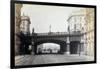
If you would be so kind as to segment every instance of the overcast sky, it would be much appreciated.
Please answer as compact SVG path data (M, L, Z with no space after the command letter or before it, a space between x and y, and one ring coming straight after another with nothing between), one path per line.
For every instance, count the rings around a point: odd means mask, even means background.
M51 31L54 32L67 32L67 28L68 24L67 20L69 16L72 12L80 10L80 8L70 7L64 7L54 6L40 5L35 5L23 4L23 6L21 10L21 15L23 15L23 13L27 16L29 16L31 21L30 27L30 31L32 32L32 28L34 28L36 33L42 33L49 32L49 28L51 24Z

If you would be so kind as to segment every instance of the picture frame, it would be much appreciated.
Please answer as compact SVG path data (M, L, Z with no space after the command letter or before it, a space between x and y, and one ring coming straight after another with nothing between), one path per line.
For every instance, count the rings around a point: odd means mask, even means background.
M11 21L11 63L10 66L11 66L11 68L43 67L43 66L76 65L76 64L91 64L91 63L96 63L96 6L95 5L81 5L81 4L65 4L66 3L34 2L34 1L11 1L11 18L10 18L10 21ZM59 32L58 30L60 30L55 28L51 30L51 29L54 23L53 23L53 21L55 22L56 25L54 27L59 24L59 22L63 22L63 21L60 21L61 18L63 20L63 18L60 17L63 17L64 15L67 15L64 17L66 22L67 20L68 26L66 30L68 30L64 32L61 31ZM53 50L50 46L49 51L47 47L41 46L40 49L38 45L43 43L55 43L61 45L59 47L54 47L57 48L57 50ZM48 32L45 33L40 33L42 29L45 32L43 28L47 26L48 27ZM26 14L22 13L22 10L21 10L26 5L27 5L26 8L24 8L23 12L27 11ZM31 32L29 27L32 24L33 26L35 28L31 29L32 31ZM37 26L36 25L39 25L39 28L37 28L38 29L41 28L41 30L37 30L36 32L35 30ZM68 10L71 10L74 11L75 13L71 13L71 15L68 16L68 15L71 11ZM32 23L32 19L30 18L31 15L34 15L34 18ZM76 19L76 22L73 22L73 19ZM79 20L80 19L80 22L77 22L77 20ZM28 48L31 48L31 50L29 51ZM33 22L36 22L36 20L37 20L37 23L33 23ZM27 23L25 25L21 23ZM64 27L64 25L63 24L60 24L61 25ZM27 36L24 36L24 34L27 34ZM25 48L24 48L24 44L28 46L25 46ZM51 60L47 59L46 58L50 58ZM47 16L43 18L42 16ZM65 18L66 16L68 16L68 18ZM83 38L83 43L81 42ZM54 58L50 57L50 56L53 56ZM38 59L33 59L34 57ZM44 60L40 62L39 60ZM46 23L42 23L42 22L46 22ZM41 53L43 57L41 57ZM46 56L45 58L43 58L44 56ZM90 34L91 31L93 32ZM83 9L80 11L80 9ZM41 23L38 23L38 22L41 22ZM79 28L81 31L79 31ZM90 29L93 29L93 30L90 30ZM32 45L29 47L29 45ZM20 46L23 46L22 48ZM66 46L69 46L69 47L66 47ZM47 48L47 49L44 49L44 48ZM57 51L57 52L54 52L54 51ZM54 20L51 19L53 18ZM33 8L32 6L34 6ZM62 12L61 10L63 10ZM30 11L30 13L28 11ZM54 13L56 11L56 13ZM65 12L67 13L65 14ZM35 16L37 17L35 18ZM48 21L50 19L50 21ZM25 22L25 20L27 21ZM49 22L48 24L47 22ZM56 22L58 22L57 24ZM45 25L47 23L47 25ZM90 25L92 26L90 27ZM60 28L60 26L58 28ZM59 50L58 48L60 48ZM54 58L56 58L55 60ZM60 62L60 60L62 61ZM63 11L64 11L64 14ZM26 28L26 29L23 29ZM56 29L56 32L55 32ZM41 40L41 41L38 41ZM75 59L72 59L75 58ZM30 61L30 62L27 62Z

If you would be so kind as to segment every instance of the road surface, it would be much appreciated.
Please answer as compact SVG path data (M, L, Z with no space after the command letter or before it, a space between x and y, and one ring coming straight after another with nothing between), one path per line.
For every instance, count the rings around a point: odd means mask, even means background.
M66 55L52 54L48 54L46 55L28 55L16 56L15 59L15 63L16 67L18 65L31 65L44 64L57 63L64 63L75 62L88 61L92 61L95 59L92 57L88 56L84 56L80 55L82 56L76 55Z

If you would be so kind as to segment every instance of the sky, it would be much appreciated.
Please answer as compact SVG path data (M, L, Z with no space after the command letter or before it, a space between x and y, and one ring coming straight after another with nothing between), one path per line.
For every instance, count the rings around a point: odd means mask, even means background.
M64 7L56 6L42 5L35 5L23 4L23 6L21 10L21 15L23 15L23 14L30 17L31 24L30 25L30 32L32 32L33 27L36 33L46 33L50 31L50 25L51 27L51 32L67 32L68 22L67 21L68 17L72 14L71 13L79 10L82 8L70 7Z

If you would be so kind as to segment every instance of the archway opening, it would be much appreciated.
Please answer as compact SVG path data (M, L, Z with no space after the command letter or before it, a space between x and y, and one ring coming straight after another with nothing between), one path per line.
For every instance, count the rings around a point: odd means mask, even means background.
M71 41L70 44L70 54L79 54L80 50L80 41Z
M60 45L56 43L43 43L39 45L37 45L37 54L56 54L60 52Z

